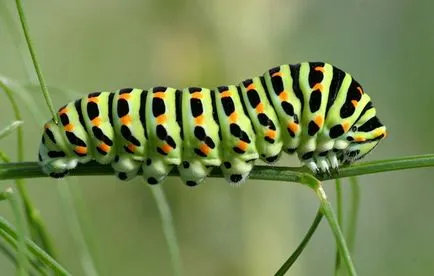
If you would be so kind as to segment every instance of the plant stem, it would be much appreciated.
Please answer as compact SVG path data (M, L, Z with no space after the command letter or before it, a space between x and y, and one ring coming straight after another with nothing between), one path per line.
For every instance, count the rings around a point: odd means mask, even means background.
M343 203L342 196L341 181L339 178L335 179L336 197L337 214L337 218L339 226L342 228L343 226L343 220L342 222L343 216ZM339 275L340 266L341 262L340 256L338 248L336 248L335 261L334 275L336 276Z
M312 223L305 236L301 242L296 249L288 259L279 269L275 274L275 276L281 276L285 275L285 274L295 262L298 258L305 248L322 220L323 216L321 209L319 209Z
M360 188L356 177L350 177L351 191L351 203L350 216L348 220L349 221L347 231L347 237L348 247L351 253L354 252L355 235L356 233L357 225L358 211L360 204Z
M165 237L168 245L169 251L171 258L172 267L174 275L178 276L182 275L182 264L177 240L173 223L172 215L170 209L169 205L161 185L148 185L153 195L159 211L162 221L162 226Z
M57 115L46 85L43 75L36 57L36 54L34 50L34 45L29 33L29 30L26 17L24 11L21 0L16 0L16 5L22 27L27 44L32 60L41 88L44 97L47 105L54 121L57 125L58 121Z
M343 234L341 230L336 216L330 203L327 199L327 197L320 183L315 190L320 200L321 204L321 209L329 223L336 240L337 244L341 257L346 265L348 269L351 276L356 276L357 274L354 266Z
M430 167L434 166L434 154L412 156L362 163L358 163L351 166L341 168L339 177L344 177L369 174L375 173L415 168ZM304 175L310 174L307 168L301 167L255 166L248 179L254 179L278 181L293 182L300 182ZM12 163L0 164L0 180L11 179L29 178L48 177L43 173L39 164L35 162L21 162L19 163ZM111 167L106 165L102 165L93 161L86 164L77 166L77 168L71 171L70 175L79 176L112 175L113 171ZM221 169L217 168L211 172L210 177L222 177ZM330 176L324 176L323 178L319 177L319 180L329 180L334 178ZM174 170L169 174L172 176L179 176L178 171Z

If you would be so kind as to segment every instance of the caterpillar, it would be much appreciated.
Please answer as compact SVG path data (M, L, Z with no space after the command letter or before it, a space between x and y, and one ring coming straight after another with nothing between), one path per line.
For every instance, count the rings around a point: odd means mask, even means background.
M349 164L362 158L378 145L381 140L386 137L386 129L376 115L376 111L370 99L361 86L351 75L332 65L321 62L304 62L295 65L287 64L272 68L260 76L245 80L237 85L221 86L214 89L191 87L180 90L169 87L154 87L147 90L128 88L112 92L95 92L67 104L58 110L60 121L57 126L53 119L45 123L38 159L44 172L52 177L60 178L65 176L80 163L86 163L92 160L102 164L111 164L116 176L122 180L130 180L136 176L141 167L144 179L150 184L157 184L163 181L170 171L176 166L184 183L192 187L202 182L213 168L220 167L227 182L238 184L246 180L257 158L269 163L277 162L283 150L290 154L296 153L300 161L316 174L336 174L340 165Z

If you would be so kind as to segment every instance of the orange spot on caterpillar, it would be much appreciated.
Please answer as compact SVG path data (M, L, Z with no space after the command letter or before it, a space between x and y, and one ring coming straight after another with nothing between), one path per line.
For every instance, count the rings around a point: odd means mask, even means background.
M281 77L284 75L280 72L276 72L272 74L271 77L277 77L275 76Z
M94 126L99 126L101 123L101 118L99 117L94 118L92 121L91 121Z
M88 150L87 147L80 146L76 146L74 149L75 152L81 154L87 154Z
M255 109L257 113L263 113L264 111L264 105L263 103L259 103L256 107Z
M251 84L246 87L247 91L247 92L251 90L255 90L256 88L254 84L253 83Z
M350 126L348 122L344 122L342 125L342 126L344 130L344 132L347 132L349 130Z
M317 115L314 119L314 122L320 127L322 127L324 120L322 116L321 115Z
M65 126L64 125L64 130L67 131L72 132L74 129L74 125L70 123L68 124Z
M360 86L358 86L357 89L362 96L364 93L364 92Z
M110 149L110 145L109 147L106 143L102 142L98 147L100 149L105 152L108 152Z
M48 129L49 128L49 124L47 123L45 124L44 125L44 129Z
M123 93L125 94L120 94L119 97L120 99L129 100L131 97L130 93Z
M172 147L166 143L161 147L161 150L167 154L168 153L172 150Z
M200 145L200 150L206 155L208 155L211 150L211 148L207 145L204 143Z
M275 139L276 137L276 131L272 130L267 130L265 134L265 136L270 137L268 138Z
M88 98L87 101L88 102L98 103L99 102L99 98L97 97L90 97L92 98Z
M315 71L319 71L323 73L325 72L325 71L324 67L320 66L318 66L314 68Z
M198 99L202 99L203 97L202 93L200 92L193 92L195 93L191 94L191 98Z
M236 122L238 119L238 114L234 111L229 117L229 121L232 123Z
M127 147L131 152L135 152L136 150L136 146L134 144L130 143L129 143Z
M287 101L288 99L288 93L286 91L282 91L279 95L280 100L283 101Z
M220 93L220 96L221 98L230 97L232 96L232 93L228 90L225 91Z
M203 114L199 116L195 118L194 118L196 126L197 125L203 125L204 121L204 119L205 119Z
M312 89L314 90L312 91L319 90L321 92L323 92L324 87L323 86L321 83L316 83Z
M358 103L356 100L351 100L351 102L355 108L357 107Z
M153 97L156 98L164 99L165 97L165 93L163 92L157 92L153 94Z
M129 125L132 121L132 120L131 116L127 114L127 115L124 116L120 118L121 123L124 125Z
M291 122L288 124L288 128L294 133L298 132L299 128L299 125L293 122Z
M246 151L248 146L248 143L247 143L243 141L239 141L238 146L238 148L242 150L242 151Z
M61 115L66 113L70 110L66 107L62 109L57 113L60 115Z
M164 124L167 120L167 116L164 114L161 115L156 118L157 125L158 124Z
M366 140L365 138L358 136L353 139L357 142L362 142Z

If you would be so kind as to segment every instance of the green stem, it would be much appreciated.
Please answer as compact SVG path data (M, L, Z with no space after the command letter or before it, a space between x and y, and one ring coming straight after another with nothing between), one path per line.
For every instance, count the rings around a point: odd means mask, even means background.
M308 231L303 239L296 249L288 259L279 269L275 274L275 276L281 276L285 275L285 274L295 262L303 251L307 245L320 223L323 217L323 213L322 213L321 209L319 209Z
M337 214L337 218L339 226L342 228L343 226L343 203L342 196L341 181L338 177L336 180L335 178L336 198ZM334 275L339 275L340 266L341 262L340 255L338 249L336 249L335 260L335 264Z
M52 100L48 92L42 72L40 69L39 64L37 60L35 51L34 50L34 45L29 33L29 29L24 11L21 0L16 0L16 5L20 20L24 34L27 44L32 60L41 88L43 94L47 105L54 121L57 125L58 120Z
M16 186L23 203L27 222L29 225L32 238L37 241L40 241L44 248L50 255L54 256L54 249L46 231L46 228L40 216L39 210L34 207L27 192L24 181L20 180L24 177L18 177L16 181ZM16 121L22 121L21 113L20 113L18 105L13 95L13 91L2 81L0 79L0 88L5 92L8 99L13 109ZM17 157L18 161L23 161L24 157L23 134L22 128L17 128Z
M350 252L354 252L355 235L356 233L357 225L358 211L360 204L360 188L356 177L350 177L351 199L351 205L350 214L347 232L347 239L348 245Z
M343 234L340 227L336 216L330 203L327 199L327 197L324 191L320 182L318 180L318 185L316 189L315 188L316 193L320 200L321 204L321 209L325 216L328 221L336 240L340 255L347 267L351 276L356 276L357 274L354 266Z
M40 261L48 267L53 271L55 275L70 275L66 270L49 255L28 238L25 238L26 244L29 251L31 253ZM17 235L16 231L9 222L7 222L4 218L0 217L0 236L4 238L11 246L16 246Z
M415 168L430 167L434 166L434 154L412 156L362 163L358 163L351 166L341 168L339 177L344 177L369 174L375 173ZM291 182L300 182L303 177L310 174L307 168L301 167L289 167L255 166L248 179L254 179ZM0 180L10 179L31 178L47 177L42 171L40 165L35 162L22 162L18 163L14 163L0 164ZM91 162L81 165L71 171L70 175L79 176L112 175L113 171L111 167L106 165L102 165L95 162ZM217 168L211 172L210 177L222 177L221 169ZM172 176L179 176L178 171L174 170L169 174ZM318 180L328 180L334 178L330 176L326 176Z
M168 244L169 252L171 257L171 261L174 274L178 276L182 275L182 264L177 240L173 223L172 216L169 205L161 185L154 185L149 187L153 195L162 219L162 226L165 237Z

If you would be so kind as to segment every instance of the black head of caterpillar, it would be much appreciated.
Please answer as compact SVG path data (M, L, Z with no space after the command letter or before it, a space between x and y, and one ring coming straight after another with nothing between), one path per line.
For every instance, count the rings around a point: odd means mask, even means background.
M329 64L320 62L306 62L298 64L278 66L267 71L261 76L244 80L238 85L221 86L214 89L192 87L181 90L167 87L154 87L147 90L127 88L114 92L94 92L59 109L60 124L56 125L51 121L46 123L39 151L39 162L46 173L54 177L61 177L80 163L86 163L93 159L102 164L111 164L118 179L129 180L135 177L141 169L144 177L149 184L159 184L176 165L181 177L187 185L194 186L202 182L213 168L220 166L227 181L236 185L245 181L258 158L268 163L275 163L283 151L297 154L300 160L315 173L326 173L337 170L340 165L349 164L365 156L386 136L386 130L379 120L370 98L363 90L360 84L349 74Z

